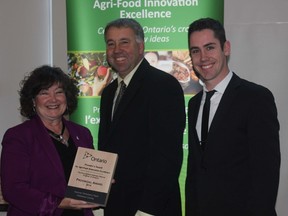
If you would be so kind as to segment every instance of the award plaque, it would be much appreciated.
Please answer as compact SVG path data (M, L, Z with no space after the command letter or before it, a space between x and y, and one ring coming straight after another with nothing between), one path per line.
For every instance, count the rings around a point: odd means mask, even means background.
M118 156L117 154L113 153L86 148L78 147L77 153L74 162L71 172L66 192L66 197L85 201L89 203L98 204L105 207L107 201L113 177L117 162Z

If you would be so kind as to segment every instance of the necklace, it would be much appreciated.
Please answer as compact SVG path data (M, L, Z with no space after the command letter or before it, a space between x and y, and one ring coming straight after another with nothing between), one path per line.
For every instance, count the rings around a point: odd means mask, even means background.
M62 129L61 134L57 134L47 128L46 128L48 132L49 135L56 140L60 142L66 146L68 147L69 143L68 142L63 136L65 130L65 126L64 123Z

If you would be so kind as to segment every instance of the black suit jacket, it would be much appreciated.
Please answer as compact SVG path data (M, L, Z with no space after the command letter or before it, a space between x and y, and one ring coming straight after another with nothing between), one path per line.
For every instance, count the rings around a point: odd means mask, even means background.
M108 151L117 153L119 157L118 163L115 174L115 178L116 182L112 186L107 206L104 210L105 216L113 216L117 215L134 216L137 210L159 216L181 216L181 205L178 179L182 161L182 145L183 133L185 126L185 110L183 90L177 80L172 76L149 65L149 63L144 59L135 73L129 84L114 116L113 121L111 121L111 114L114 95L117 88L117 79L104 89L101 98L100 123L98 145L100 150Z
M189 101L188 113L189 133L189 149L188 164L186 186L186 216L209 216L213 215L230 216L275 216L275 203L277 194L279 178L280 155L279 144L279 124L277 118L277 111L272 93L266 88L239 78L237 75L233 74L232 78L225 91L221 100L210 127L206 148L204 152L201 151L198 137L196 131L196 123L203 91L199 93Z

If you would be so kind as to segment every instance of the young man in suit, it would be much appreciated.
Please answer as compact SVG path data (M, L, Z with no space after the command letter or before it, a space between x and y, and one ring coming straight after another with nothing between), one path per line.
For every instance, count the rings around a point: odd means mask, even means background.
M181 216L181 203L178 179L182 162L182 142L185 125L185 110L183 90L177 80L171 75L152 67L144 57L144 35L143 30L139 23L132 19L117 19L108 24L105 29L106 54L108 63L117 74L117 78L109 85L104 90L101 97L100 117L101 119L99 131L98 144L100 150L110 151L118 154L119 158L115 174L115 182L112 186L107 205L104 209L104 216L111 216L119 215L128 216L152 215L163 216ZM126 84L126 89L124 95L122 91L122 81ZM123 95L120 103L116 102L118 95Z
M277 118L277 110L272 93L266 88L240 78L228 68L228 58L230 54L230 42L226 40L225 31L221 23L213 19L205 18L194 21L189 27L188 36L189 51L194 68L203 84L203 90L190 99L188 109L189 139L189 150L186 186L186 216L209 216L213 215L230 216L276 216L275 208L279 179L280 156L279 143L279 124ZM202 112L207 92L216 90L211 99L209 118L209 131L206 138L201 138L205 129L201 129L202 121Z

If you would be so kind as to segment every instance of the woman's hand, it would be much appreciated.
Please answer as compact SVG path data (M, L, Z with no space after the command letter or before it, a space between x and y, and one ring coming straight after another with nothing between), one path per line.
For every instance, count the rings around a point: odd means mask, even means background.
M68 198L64 198L61 202L59 206L59 208L68 209L77 209L90 208L94 208L101 207L97 204L95 204L89 203L85 201L79 200Z

